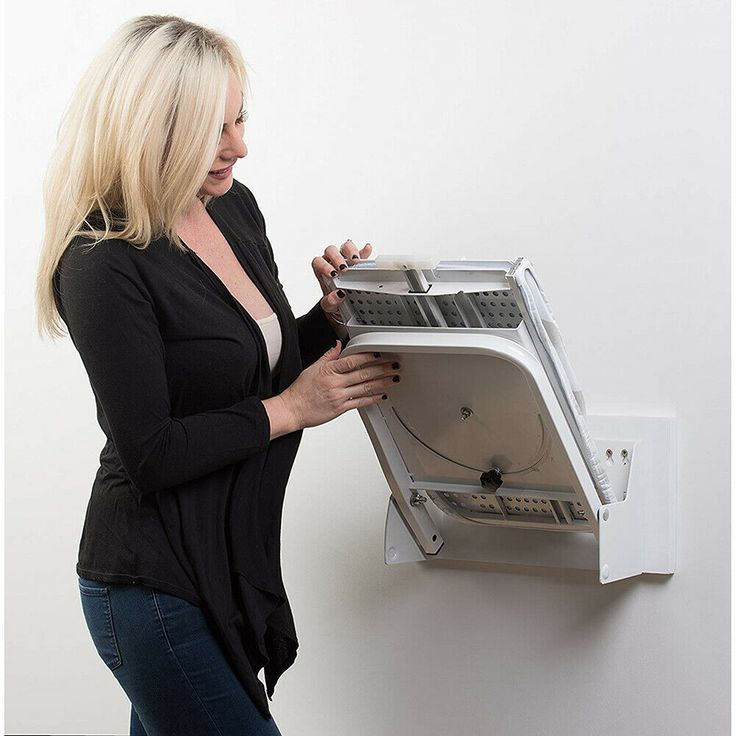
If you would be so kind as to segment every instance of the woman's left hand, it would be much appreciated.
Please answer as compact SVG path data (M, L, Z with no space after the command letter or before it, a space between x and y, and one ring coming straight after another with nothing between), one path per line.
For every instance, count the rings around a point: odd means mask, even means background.
M345 269L361 260L369 257L372 251L372 246L368 242L361 250L349 239L341 245L339 251L333 244L326 247L322 256L315 257L311 262L312 268L324 295L320 302L322 308L326 316L336 325L340 324L340 315L339 308L344 299L339 294L338 290L330 290L329 286L323 280L324 276L332 278Z

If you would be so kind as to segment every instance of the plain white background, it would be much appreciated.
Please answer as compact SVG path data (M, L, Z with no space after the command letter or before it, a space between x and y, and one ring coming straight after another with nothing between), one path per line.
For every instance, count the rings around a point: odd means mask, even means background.
M7 441L6 446L6 732L21 734L127 734L129 701L94 650L80 610L75 567L79 535L102 440L85 371L69 340L42 341L34 330L33 287L43 225L41 182L62 110L93 54L119 23L134 15L171 12L224 31L240 43L255 92L245 136L251 152L234 171L258 198L290 301L299 315L321 295L308 263L330 243L370 241L378 253L424 253L443 258L532 259L560 326L591 413L678 415L681 429L677 572L671 579L651 576L600 586L594 573L542 573L521 569L434 569L421 563L385 567L381 549L388 487L356 411L305 433L287 492L283 531L283 565L301 644L296 662L278 684L271 708L284 736L458 734L470 736L727 734L729 723L729 170L729 3L648 0L527 2L245 2L152 4L75 1L55 5L15 4L7 9L6 238Z

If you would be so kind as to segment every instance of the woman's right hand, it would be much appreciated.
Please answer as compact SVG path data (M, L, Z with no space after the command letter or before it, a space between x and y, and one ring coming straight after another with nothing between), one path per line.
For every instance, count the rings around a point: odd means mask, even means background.
M292 416L297 429L317 426L329 421L351 409L367 406L381 401L388 388L395 385L394 376L398 376L401 367L397 362L376 357L374 353L356 353L340 358L342 347L340 341L302 372L299 377L280 395Z

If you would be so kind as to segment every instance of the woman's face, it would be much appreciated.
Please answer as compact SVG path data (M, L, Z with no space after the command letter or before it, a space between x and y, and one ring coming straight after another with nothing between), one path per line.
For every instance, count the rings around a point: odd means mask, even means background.
M220 196L226 193L232 185L232 167L237 160L246 156L248 151L243 139L244 131L245 115L243 109L244 100L238 79L230 69L225 110L225 118L216 156L209 173L199 192L201 196L205 195ZM222 177L213 175L213 172L227 168Z

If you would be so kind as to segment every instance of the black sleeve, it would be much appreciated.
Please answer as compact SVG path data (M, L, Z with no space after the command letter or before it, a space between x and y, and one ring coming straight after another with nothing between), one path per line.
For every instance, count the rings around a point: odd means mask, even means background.
M304 368L312 364L340 339L343 349L348 341L349 337L339 338L330 322L325 315L318 301L308 312L296 319L302 364ZM244 185L240 184L249 203L256 216L262 234L267 247L267 253L271 270L283 293L283 286L278 277L278 270L271 245L266 234L265 220L251 191Z
M73 244L68 247L57 270L58 286L57 305L88 374L91 386L102 410L119 457L132 482L143 495L194 479L245 458L267 447L270 440L270 420L259 396L250 396L231 406L178 418L172 417L162 341L152 300L127 251L132 246L121 240L106 240L91 248Z

